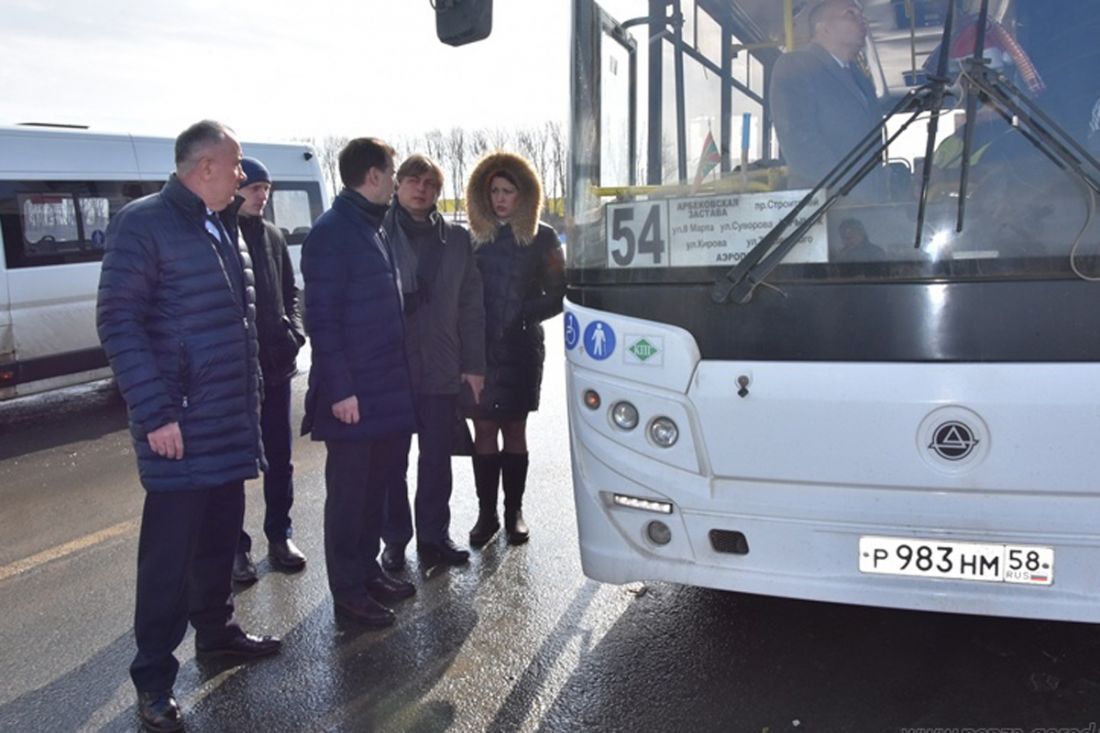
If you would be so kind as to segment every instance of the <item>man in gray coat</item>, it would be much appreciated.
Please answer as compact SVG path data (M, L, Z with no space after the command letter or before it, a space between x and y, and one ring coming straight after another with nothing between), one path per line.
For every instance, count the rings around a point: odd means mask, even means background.
M476 402L480 397L485 375L485 324L482 284L467 230L446 222L435 206L443 184L443 170L433 161L424 155L412 155L397 170L396 196L383 225L394 247L399 266L405 311L406 345L417 415L419 455L415 504L417 551L423 566L460 565L468 561L469 553L456 547L449 536L449 502L452 486L451 459L460 390L466 390L466 398ZM387 486L385 510L383 568L395 570L403 568L405 546L413 537L413 526L404 479ZM411 438L405 443L406 468Z
M866 25L860 6L853 0L825 0L810 11L812 42L804 47L781 56L775 65L770 88L771 111L782 151L789 167L789 183L792 188L810 188L817 184L882 118L874 87L855 62L866 41ZM874 171L858 190L861 198L879 198L883 177L880 171Z

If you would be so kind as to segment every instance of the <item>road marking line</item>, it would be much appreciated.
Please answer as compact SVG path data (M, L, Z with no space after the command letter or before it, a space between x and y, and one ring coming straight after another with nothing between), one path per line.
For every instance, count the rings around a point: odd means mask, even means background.
M14 562L0 568L0 582L29 571L44 564L70 555L92 546L129 533L137 529L141 519L135 518L38 553L29 557Z

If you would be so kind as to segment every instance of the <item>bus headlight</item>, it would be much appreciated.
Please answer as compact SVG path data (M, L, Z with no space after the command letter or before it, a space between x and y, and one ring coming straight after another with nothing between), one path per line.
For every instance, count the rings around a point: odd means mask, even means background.
M672 446L677 442L679 433L678 428L674 421L666 417L659 417L650 422L648 430L650 439L658 446L664 448L668 448Z
M637 409L631 403L623 401L615 404L612 409L611 414L612 420L616 426L623 430L630 431L637 427L639 420L639 415Z

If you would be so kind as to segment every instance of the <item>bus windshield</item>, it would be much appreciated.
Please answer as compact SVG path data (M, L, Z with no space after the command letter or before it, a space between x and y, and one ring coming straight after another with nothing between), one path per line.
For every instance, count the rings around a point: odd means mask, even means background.
M809 3L773 0L600 1L577 0L574 14L573 121L572 230L567 254L574 283L713 282L736 265L795 207L807 203L792 219L792 231L822 204L828 212L802 229L768 281L896 281L1100 277L1100 227L1094 219L1100 174L1095 158L1100 150L1100 4L1062 0L976 0L949 7L945 0L830 0ZM1018 90L1017 106L1008 105L969 80L981 71L999 88ZM863 141L867 157L849 161L848 177L830 176ZM1057 137L1056 147L1026 124L1029 119ZM965 217L960 232L960 195Z

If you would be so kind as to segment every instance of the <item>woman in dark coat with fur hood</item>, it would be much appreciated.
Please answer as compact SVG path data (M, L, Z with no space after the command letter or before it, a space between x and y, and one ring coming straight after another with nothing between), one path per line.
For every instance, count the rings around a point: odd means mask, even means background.
M521 509L529 460L525 435L527 414L538 409L545 348L541 322L561 312L564 293L564 260L561 245L553 228L539 221L543 198L542 187L534 167L525 159L512 153L496 152L484 157L474 169L467 186L466 199L470 231L483 284L486 321L486 380L480 402L466 411L475 423L474 473L479 502L479 518L470 533L470 545L478 547L487 543L501 527L496 513L498 484L503 484L505 526L509 542L516 545L529 539ZM503 437L503 451L498 450L498 433Z

